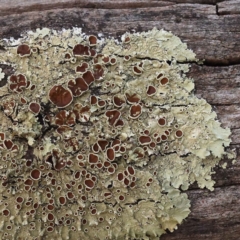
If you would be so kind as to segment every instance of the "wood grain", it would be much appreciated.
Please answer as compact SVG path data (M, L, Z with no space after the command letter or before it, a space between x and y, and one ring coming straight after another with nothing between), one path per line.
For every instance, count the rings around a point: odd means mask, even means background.
M236 64L240 62L240 42L238 41L240 37L240 15L229 15L217 16L216 5L198 4L175 4L159 7L149 7L120 9L82 8L74 7L70 3L70 8L58 8L55 3L51 10L38 10L17 13L9 14L0 16L0 35L8 37L13 36L19 36L22 31L44 26L51 27L57 29L66 28L70 28L74 26L82 27L85 33L96 33L101 32L108 36L118 37L126 31L143 31L151 29L155 27L173 32L186 42L190 48L194 50L200 59L205 59L205 64L210 65L223 65Z
M177 231L168 235L163 236L160 240L194 240L192 239L201 240L210 240L221 240L225 239L232 240L238 240L240 235L240 200L239 198L240 186L233 186L227 187L215 188L214 192L210 193L205 190L193 190L187 193L191 200L192 206L190 215L185 222L181 225Z
M240 0L223 1L219 0L178 0L158 1L126 0L118 1L104 0L100 1L94 0L85 1L63 0L30 0L26 1L8 0L0 0L0 38L9 37L19 37L22 31L44 27L50 27L56 29L80 27L88 34L102 33L106 36L120 37L125 31L146 31L155 27L171 31L182 39L197 55L198 59L205 59L204 64L199 66L194 62L188 75L194 79L195 83L197 96L205 98L212 105L224 127L230 127L232 131L232 143L231 148L236 148L237 156L237 163L233 166L229 160L227 169L215 168L216 173L213 177L216 182L216 188L213 193L203 189L198 189L195 183L187 192L191 201L191 214L179 228L178 230L162 237L163 240L200 240L204 239L219 240L240 240L240 96ZM9 73L12 69L6 69Z
M218 6L218 11L219 15L223 15L236 14L240 14L240 0L232 0L228 1L225 1L216 5Z

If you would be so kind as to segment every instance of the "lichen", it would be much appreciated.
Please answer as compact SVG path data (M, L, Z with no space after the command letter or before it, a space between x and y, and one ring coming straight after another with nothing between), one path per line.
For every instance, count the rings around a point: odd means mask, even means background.
M213 190L214 181L210 178L223 155L234 156L224 150L230 143L230 129L222 129L215 113L207 102L194 96L194 86L193 79L186 77L190 65L183 62L197 61L195 55L180 39L169 32L155 30L146 32L123 35L120 41L83 34L80 29L56 31L44 28L24 33L20 39L1 40L4 50L0 56L0 62L14 67L15 73L8 77L7 85L0 88L1 103L0 120L0 152L1 156L0 177L1 204L0 239L86 239L158 239L167 229L173 231L190 214L190 202L185 191L196 181L199 187ZM0 71L0 79L5 76Z

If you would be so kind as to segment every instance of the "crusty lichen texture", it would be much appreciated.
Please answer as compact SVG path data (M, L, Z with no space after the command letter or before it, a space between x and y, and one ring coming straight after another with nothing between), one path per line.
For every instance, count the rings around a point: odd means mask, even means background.
M0 88L1 105L0 118L0 155L1 159L0 172L1 190L0 215L0 239L45 239L95 240L114 239L157 239L167 230L173 231L190 214L190 202L185 191L195 180L200 187L213 190L214 182L211 178L213 167L217 165L230 143L230 130L222 128L211 107L204 99L197 98L193 93L194 81L186 76L189 66L186 62L196 61L194 53L177 37L167 31L154 29L148 32L123 35L120 41L83 34L80 29L56 31L44 28L25 33L19 40L5 39L1 41L0 63L11 66L15 73L6 77L2 68L0 72L1 82L7 77L7 83Z

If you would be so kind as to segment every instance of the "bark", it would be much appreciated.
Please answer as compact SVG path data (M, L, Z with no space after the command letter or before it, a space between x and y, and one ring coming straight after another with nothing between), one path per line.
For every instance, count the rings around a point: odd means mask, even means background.
M192 64L192 68L188 75L193 78L195 82L197 95L204 98L212 105L224 127L230 127L232 131L232 141L231 148L237 148L237 163L233 166L229 160L227 169L216 168L214 177L216 184L214 193L204 189L199 189L194 184L187 192L192 204L191 213L178 230L162 237L163 240L190 240L195 239L200 240L205 239L220 240L224 239L231 240L236 240L240 239L240 128L240 109L239 105L240 85L240 0L170 0L166 1L110 0L85 0L81 1L67 0L44 0L40 1L34 0L23 1L13 0L0 0L0 39L6 37L13 37L18 38L23 31L37 28L46 27L57 29L77 27L81 27L85 33L90 34L102 33L106 36L118 37L127 31L144 31L152 29L153 27L162 28L175 34L193 50L201 60L205 59L203 65ZM6 74L11 74L11 69L5 68Z

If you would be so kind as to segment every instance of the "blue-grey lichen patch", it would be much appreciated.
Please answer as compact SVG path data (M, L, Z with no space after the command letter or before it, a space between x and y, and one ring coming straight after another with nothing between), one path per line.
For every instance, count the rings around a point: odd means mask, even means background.
M167 229L172 231L190 214L190 202L185 191L195 180L201 188L213 189L214 182L211 178L213 167L217 165L223 155L228 154L225 149L230 143L230 130L221 128L215 113L207 102L194 96L193 92L194 86L193 80L186 76L189 66L183 62L196 61L195 55L179 38L168 32L154 29L148 32L122 35L121 43L113 39L99 39L92 35L88 36L82 33L80 29L64 30L60 32L44 28L35 32L27 32L18 40L4 40L0 42L6 50L0 54L0 63L11 65L15 71L8 79L8 83L0 89L1 103L0 120L0 152L1 156L0 177L1 202L0 207L0 239L87 239L158 239ZM0 79L5 76L0 71Z

